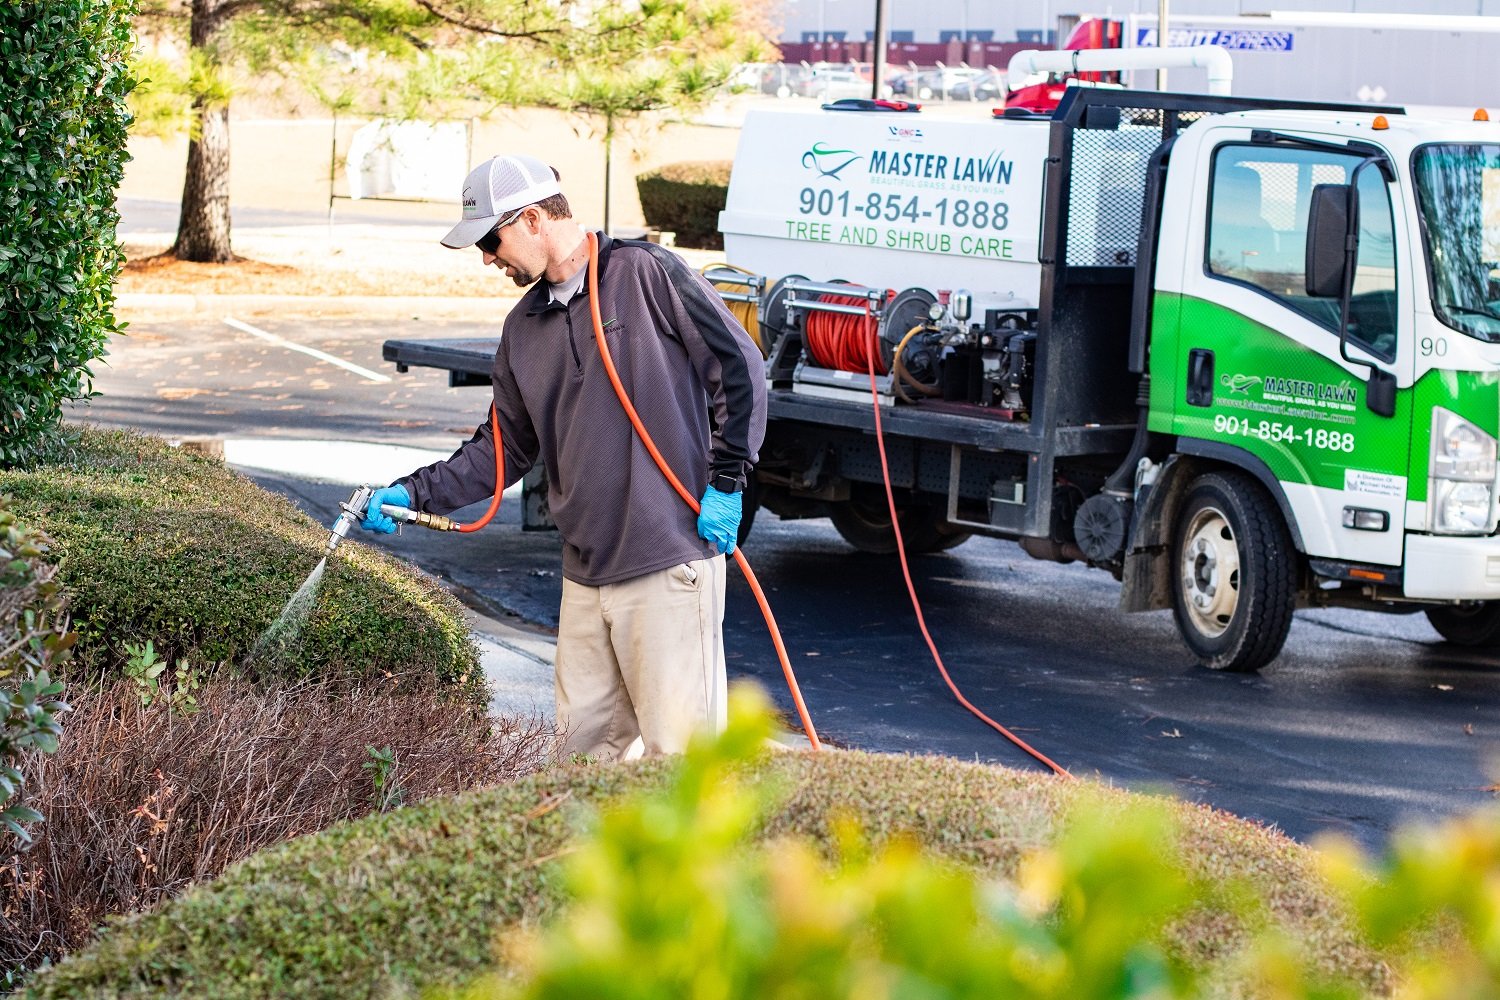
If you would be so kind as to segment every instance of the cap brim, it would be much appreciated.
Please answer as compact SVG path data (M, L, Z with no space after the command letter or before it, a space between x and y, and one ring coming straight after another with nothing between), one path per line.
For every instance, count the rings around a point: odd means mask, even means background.
M462 221L453 227L440 241L443 246L455 249L467 248L486 235L500 220L500 216L489 217Z

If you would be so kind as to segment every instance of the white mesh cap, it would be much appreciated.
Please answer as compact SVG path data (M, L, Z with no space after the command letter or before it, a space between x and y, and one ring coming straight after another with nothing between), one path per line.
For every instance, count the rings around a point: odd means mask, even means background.
M507 214L560 193L560 186L551 168L536 158L524 155L504 155L491 158L478 166L466 178L462 193L462 220L440 241L444 246L457 249L467 248L483 237Z

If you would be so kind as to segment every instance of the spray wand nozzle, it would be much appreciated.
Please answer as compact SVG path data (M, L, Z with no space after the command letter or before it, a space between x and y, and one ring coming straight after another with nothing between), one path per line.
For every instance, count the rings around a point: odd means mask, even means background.
M341 512L334 524L325 551L325 556L331 554L354 526L365 519L374 489L366 484L355 489L348 500L340 504ZM435 530L448 531L457 529L457 523L446 517L412 510L395 504L382 504L379 511L399 523L412 523Z

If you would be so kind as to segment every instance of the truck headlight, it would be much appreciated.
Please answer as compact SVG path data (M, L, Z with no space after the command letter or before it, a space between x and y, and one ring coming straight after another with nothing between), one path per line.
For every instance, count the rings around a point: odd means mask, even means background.
M1429 526L1432 531L1446 533L1488 533L1493 523L1496 470L1496 439L1471 422L1446 409L1434 407L1432 417L1429 493Z
M1492 505L1492 493L1490 484L1474 482L1459 482L1440 480L1436 482L1436 520L1433 526L1433 531L1459 533L1486 533L1490 525Z

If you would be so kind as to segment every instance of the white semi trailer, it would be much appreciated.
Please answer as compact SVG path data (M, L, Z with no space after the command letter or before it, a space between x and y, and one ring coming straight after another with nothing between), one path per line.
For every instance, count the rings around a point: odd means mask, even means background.
M1434 106L1468 106L1500 103L1500 81L1494 68L1500 59L1500 17L1417 14L1375 14L1299 11L1225 17L1174 15L1169 18L1168 46L1217 45L1229 50L1234 62L1235 93L1249 97ZM1127 14L1121 38L1125 48L1159 48L1156 14ZM1172 70L1168 86L1173 92L1208 93L1205 74ZM1154 69L1127 72L1127 85L1134 89L1154 89L1158 83Z

